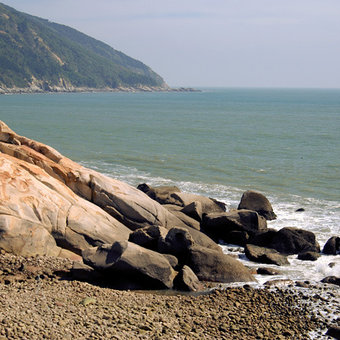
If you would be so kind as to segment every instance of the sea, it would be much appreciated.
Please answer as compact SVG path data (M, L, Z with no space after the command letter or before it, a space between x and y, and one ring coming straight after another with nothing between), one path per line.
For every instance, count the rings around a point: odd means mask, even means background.
M83 165L135 186L141 183L147 183L153 186L164 185L176 185L183 191L212 197L226 203L227 209L236 208L244 191L255 190L264 194L270 201L277 216L276 220L267 223L270 228L296 227L314 232L322 249L326 241L332 236L340 236L340 89L289 89L203 88L198 92L144 92L24 94L0 95L0 119L20 134L52 146L66 156ZM298 260L294 254L288 258L292 265L278 268L281 272L275 279L284 279L318 281L329 275L340 276L340 256L322 256L315 262ZM259 267L245 258L242 248L231 245L221 245L226 253L233 253L249 266ZM256 276L260 283L267 281L268 277Z

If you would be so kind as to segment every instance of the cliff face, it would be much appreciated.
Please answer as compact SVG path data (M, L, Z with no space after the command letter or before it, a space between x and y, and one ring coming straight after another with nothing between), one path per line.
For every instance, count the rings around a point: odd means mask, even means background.
M104 90L118 89L123 90L163 90L168 88L163 79L143 63L128 56L95 39L69 27L50 22L47 20L22 13L0 3L0 92L36 92L59 91Z

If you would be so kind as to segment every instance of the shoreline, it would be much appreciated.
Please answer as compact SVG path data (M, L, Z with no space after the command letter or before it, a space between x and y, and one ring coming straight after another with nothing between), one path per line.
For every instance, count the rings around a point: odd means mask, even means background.
M329 316L331 303L335 304L340 291L330 285L312 286L307 290L302 288L278 286L274 287L254 288L246 284L241 287L228 287L224 289L214 289L210 294L186 295L179 293L173 295L159 294L153 291L121 291L67 278L65 274L72 267L72 261L64 259L38 256L27 258L2 252L0 264L0 337L5 336L9 339L29 337L35 339L44 337L56 339L88 338L97 339L110 337L114 339L126 338L131 339L201 339L245 339L296 339L317 338L323 337L331 323Z
M154 87L150 86L130 87L104 88L73 87L68 88L62 87L50 87L46 90L36 86L24 88L4 88L0 87L0 95L23 94L41 94L64 93L94 93L117 92L128 92L132 93L149 92L201 92L201 90L189 87L169 88L171 87Z

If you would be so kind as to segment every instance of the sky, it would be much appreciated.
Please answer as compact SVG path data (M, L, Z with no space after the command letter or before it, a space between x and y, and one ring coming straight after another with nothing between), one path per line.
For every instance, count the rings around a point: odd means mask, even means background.
M18 10L70 26L108 44L132 57L142 61L163 77L170 86L217 87L265 87L340 88L340 0L94 0L0 0L2 2Z

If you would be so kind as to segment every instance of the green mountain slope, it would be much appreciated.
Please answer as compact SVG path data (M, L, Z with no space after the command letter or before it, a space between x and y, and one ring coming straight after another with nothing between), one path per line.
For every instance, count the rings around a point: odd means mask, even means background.
M0 87L4 91L12 89L28 89L34 91L53 91L78 90L83 88L104 89L115 89L125 87L146 89L150 88L167 89L167 85L162 78L141 62L134 59L118 51L103 43L67 26L61 25L17 11L5 5L0 2Z

